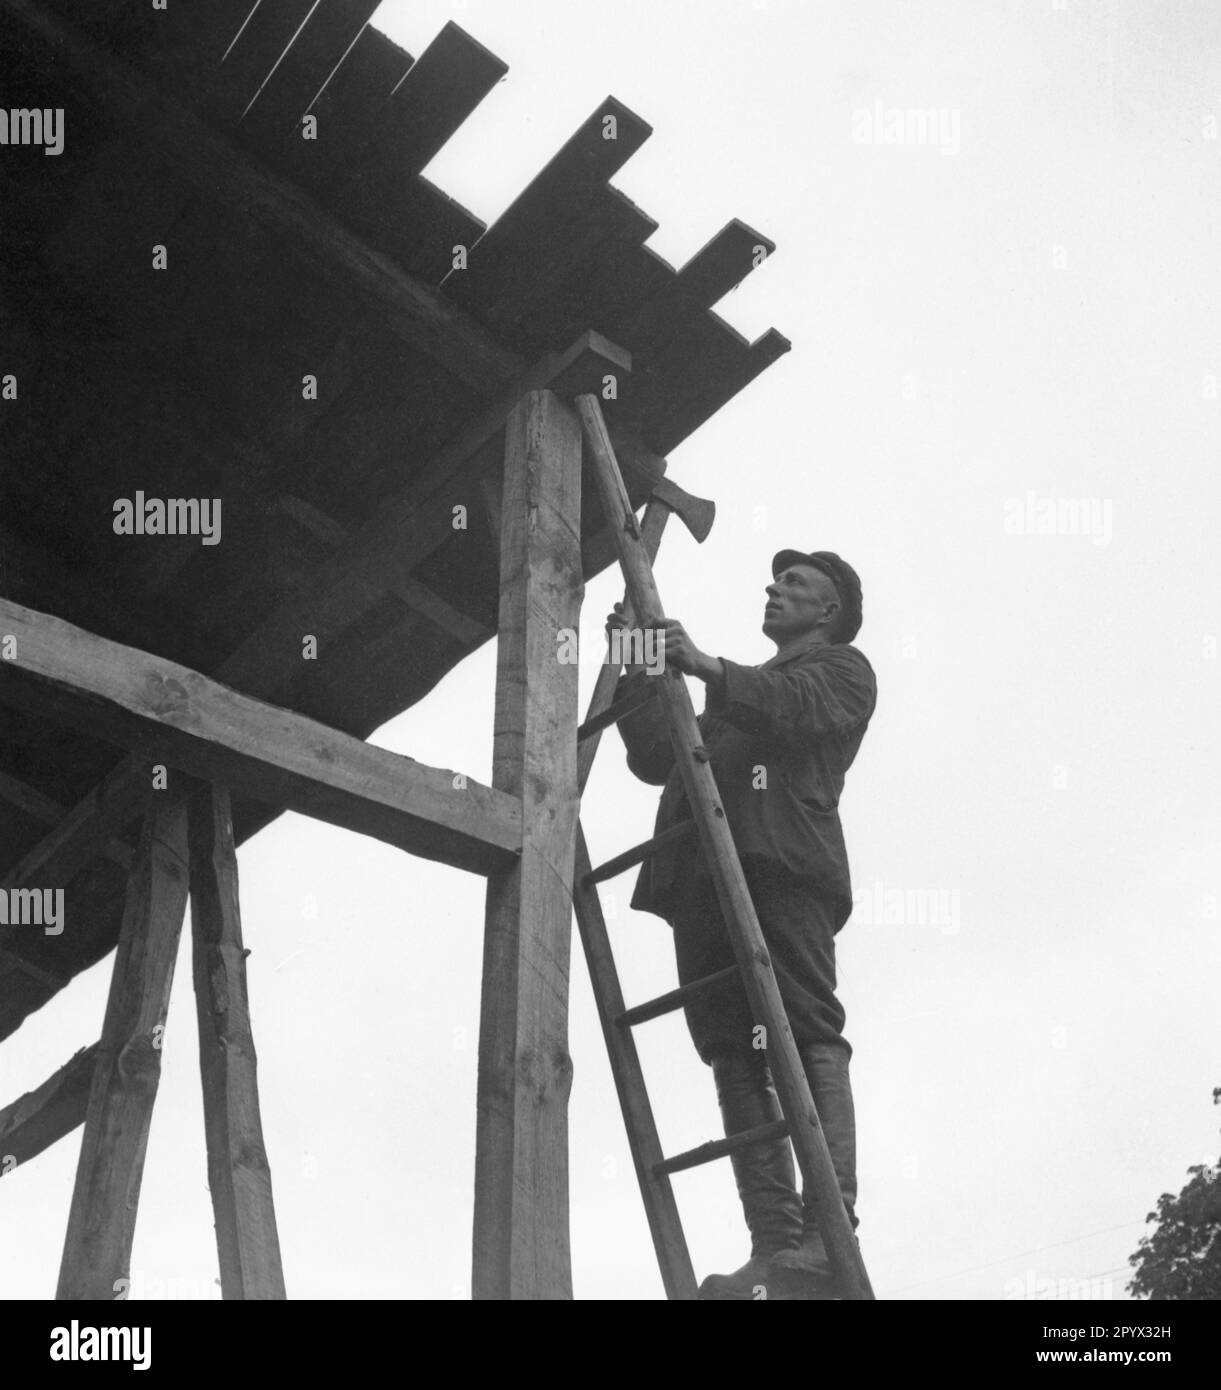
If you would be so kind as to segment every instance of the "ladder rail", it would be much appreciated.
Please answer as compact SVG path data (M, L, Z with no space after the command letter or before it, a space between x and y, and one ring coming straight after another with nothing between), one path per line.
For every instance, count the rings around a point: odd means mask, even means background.
M824 1243L842 1295L849 1299L869 1300L875 1297L843 1203L823 1132L778 987L771 961L702 742L691 697L679 673L670 668L656 678L680 773L753 1013L766 1027L769 1064L807 1193L813 1201ZM641 528L632 511L597 396L583 393L575 401L632 606L643 622L657 622L663 611L647 549L641 543Z
M582 880L582 871L589 872L589 858L583 831L578 825L573 898L577 922L626 1129L636 1175L667 1298L680 1301L696 1301L698 1286L657 1129L636 1045L630 1029L618 1027L615 1021L626 1008L596 888Z
M696 1301L698 1286L669 1174L664 1170L664 1156L636 1044L630 1029L617 1025L626 1008L582 827L578 820L574 865L573 905L582 944L644 1208L667 1299L678 1301ZM578 744L578 792L583 794L603 730L596 722L611 706L619 677L619 665L606 661L600 668L584 724L591 727L590 736ZM648 502L639 528L649 559L655 558L671 509L655 499ZM625 605L625 618L630 625L634 618L630 603Z

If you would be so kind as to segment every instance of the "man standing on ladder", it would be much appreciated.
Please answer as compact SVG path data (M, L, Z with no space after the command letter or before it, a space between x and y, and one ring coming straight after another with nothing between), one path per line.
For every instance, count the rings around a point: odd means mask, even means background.
M833 553L783 550L774 557L762 628L778 651L759 668L703 653L677 621L663 619L666 664L705 682L707 693L700 729L810 1087L850 1221L856 1229L855 1118L848 1071L851 1048L843 1034L845 1012L836 997L834 938L852 909L849 867L837 808L846 772L855 757L876 703L875 673L852 643L862 622L861 584L855 570ZM797 1194L791 1144L784 1138L735 1152L732 1162L751 1240L751 1259L733 1274L708 1276L699 1287L703 1299L812 1298L834 1295L833 1278L812 1205ZM699 1056L712 1067L727 1137L782 1118L768 1067L765 1030L755 1024L741 983L736 978L691 1000L684 1012ZM673 927L680 984L688 984L735 964L715 890L697 848L688 842L656 853L641 869L630 906L664 917ZM632 773L648 784L664 784L654 834L691 817L661 710L652 700L618 721ZM651 678L642 665L630 665L617 696ZM607 627L624 622L619 604Z

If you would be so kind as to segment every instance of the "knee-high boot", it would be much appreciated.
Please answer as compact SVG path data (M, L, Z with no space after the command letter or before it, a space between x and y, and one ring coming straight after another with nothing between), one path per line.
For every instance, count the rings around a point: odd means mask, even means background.
M798 1246L802 1233L801 1201L797 1194L790 1142L785 1139L756 1144L732 1154L731 1160L751 1240L751 1259L730 1275L709 1275L699 1287L702 1300L753 1300L760 1285L767 1286L770 1257ZM781 1119L781 1112L763 1052L747 1049L717 1055L712 1064L726 1137Z
M800 1054L843 1200L853 1229L858 1225L855 1210L857 1191L855 1113L849 1078L849 1051L839 1044L815 1043L800 1047ZM772 1282L779 1296L809 1297L830 1296L834 1280L810 1193L803 1193L803 1230L800 1248L778 1254L772 1262Z

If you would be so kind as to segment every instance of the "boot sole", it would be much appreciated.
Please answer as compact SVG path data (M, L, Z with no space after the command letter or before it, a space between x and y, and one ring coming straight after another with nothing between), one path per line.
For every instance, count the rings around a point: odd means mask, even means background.
M829 1273L824 1274L781 1267L774 1268L769 1272L766 1282L768 1298L777 1301L833 1301L839 1298L834 1279Z

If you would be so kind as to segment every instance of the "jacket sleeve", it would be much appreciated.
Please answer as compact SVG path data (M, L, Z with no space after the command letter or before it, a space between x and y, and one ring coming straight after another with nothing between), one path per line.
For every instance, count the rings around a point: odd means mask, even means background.
M629 768L638 779L653 785L664 785L674 764L674 756L666 722L658 700L651 699L620 719L617 725L626 748ZM640 688L638 683L661 679L642 672L621 676L615 695L616 700Z
M876 702L876 682L871 666L862 654L846 644L821 648L787 667L764 671L722 658L725 678L718 691L710 687L708 709L748 734L765 735L803 746L829 734L847 733L869 720Z

